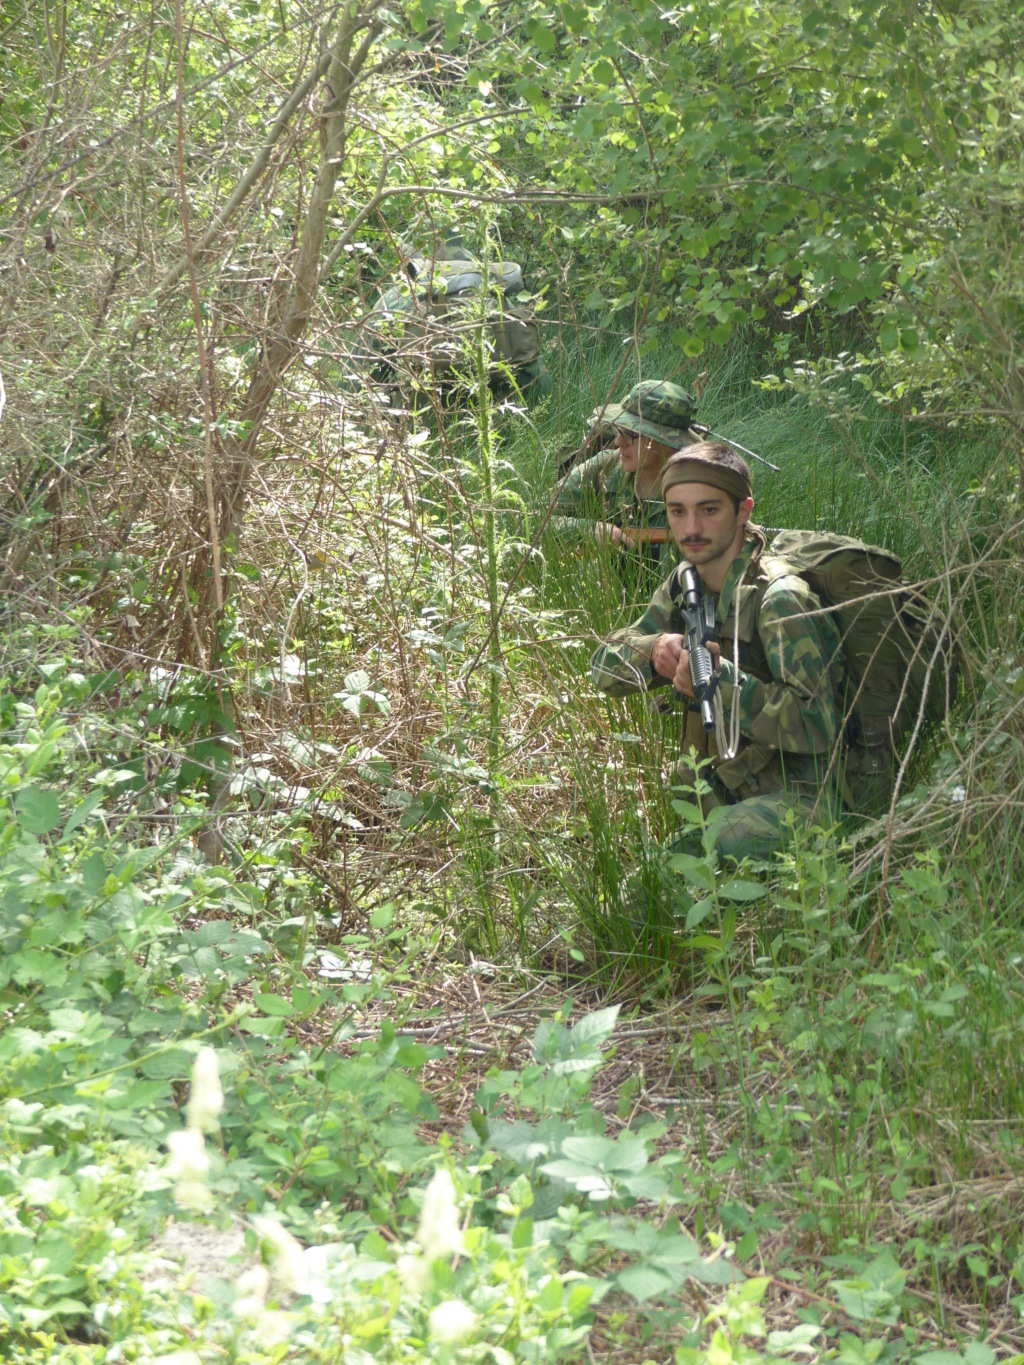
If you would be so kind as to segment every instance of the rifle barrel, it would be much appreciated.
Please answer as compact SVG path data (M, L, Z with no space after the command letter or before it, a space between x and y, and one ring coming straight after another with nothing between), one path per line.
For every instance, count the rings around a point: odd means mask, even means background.
M728 445L759 462L775 472L780 472L780 467L729 437L714 432L705 424L692 423L692 428L703 436L723 442Z

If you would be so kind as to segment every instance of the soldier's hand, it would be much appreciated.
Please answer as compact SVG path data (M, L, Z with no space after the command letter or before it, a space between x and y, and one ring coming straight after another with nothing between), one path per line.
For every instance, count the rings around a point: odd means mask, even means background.
M691 677L689 663L689 652L685 647L681 650L673 681L674 689L691 700L696 700ZM721 650L718 642L710 641L706 647L712 658L712 662L715 672L720 671L721 657Z
M685 641L683 635L663 633L658 636L651 651L651 663L654 670L658 675L668 679L674 679L681 654L685 653Z
M695 700L689 665L689 652L685 647L681 650L673 680L673 686L676 691L691 700Z
M619 544L623 537L623 533L621 528L612 523L601 522L596 524L595 529L595 537L599 544L609 540L612 544Z

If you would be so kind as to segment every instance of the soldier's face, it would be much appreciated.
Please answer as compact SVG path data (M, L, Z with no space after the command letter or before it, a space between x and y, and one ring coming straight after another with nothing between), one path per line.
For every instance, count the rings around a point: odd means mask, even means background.
M732 498L725 492L710 485L699 483L679 483L668 488L665 501L669 526L675 540L689 562L697 566L707 565L738 549L743 539L744 528L749 520L753 506L752 500L741 501L738 512Z
M615 437L615 447L618 453L621 467L627 473L635 474L641 471L660 469L674 448L663 444L648 436L617 429Z

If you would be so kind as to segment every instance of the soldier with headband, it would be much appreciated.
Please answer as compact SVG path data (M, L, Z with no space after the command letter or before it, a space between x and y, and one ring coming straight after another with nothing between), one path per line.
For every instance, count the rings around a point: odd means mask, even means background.
M744 460L724 442L708 441L689 446L666 461L660 477L667 524L684 560L657 589L645 612L633 625L612 635L591 660L594 686L613 697L671 685L692 703L694 696L681 605L682 573L691 566L713 599L716 641L709 645L717 668L723 724L709 734L697 710L687 710L681 750L711 761L704 774L711 787L703 808L726 807L715 819L717 846L722 854L765 856L782 844L788 810L824 818L839 804L835 757L843 732L843 667L840 632L804 579L768 552L764 533L750 521L753 508L750 469ZM673 775L677 782L692 786L692 768L681 763Z

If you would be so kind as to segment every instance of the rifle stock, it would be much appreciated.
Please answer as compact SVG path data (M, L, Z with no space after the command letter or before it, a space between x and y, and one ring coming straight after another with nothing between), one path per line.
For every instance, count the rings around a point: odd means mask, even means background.
M666 528L626 527L620 526L622 537L631 545L664 545L672 540L671 532Z

